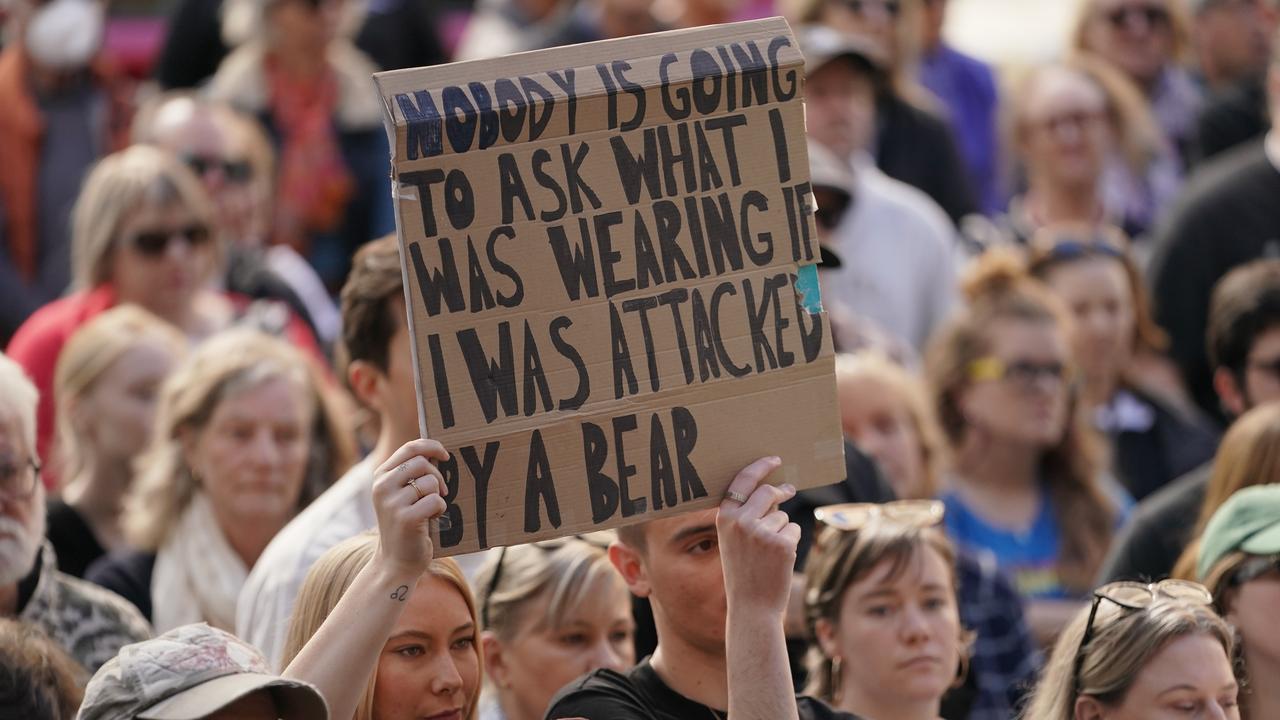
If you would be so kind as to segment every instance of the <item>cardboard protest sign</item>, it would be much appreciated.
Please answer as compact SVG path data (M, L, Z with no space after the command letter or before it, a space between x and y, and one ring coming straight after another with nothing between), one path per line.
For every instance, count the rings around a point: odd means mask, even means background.
M776 18L587 44L479 61L377 74L393 148L396 207L423 434L441 441L452 454L443 465L449 509L435 542L442 556L623 525L718 504L733 474L757 457L776 453L785 465L771 480L808 488L844 478L843 449L835 397L832 347L816 281L817 246L804 131L802 58L786 21Z

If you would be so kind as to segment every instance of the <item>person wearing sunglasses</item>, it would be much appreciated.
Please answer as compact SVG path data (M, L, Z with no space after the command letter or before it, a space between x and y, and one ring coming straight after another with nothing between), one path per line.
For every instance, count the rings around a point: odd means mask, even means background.
M634 632L630 595L625 584L608 560L611 532L501 548L492 555L476 576L483 635L484 661L490 684L480 708L480 720L541 720L556 692L576 678L602 667L622 673L635 665Z
M119 596L58 571L56 553L45 539L46 491L39 479L42 465L35 447L36 389L17 364L0 352L0 619L10 619L36 626L77 663L92 672L115 655L124 645L150 638L150 628L138 611Z
M1190 49L1190 21L1183 0L1088 0L1081 4L1072 37L1072 48L1077 52L1095 55L1119 70L1141 90L1165 140L1181 158L1186 158L1195 128L1195 121L1203 101L1203 90L1180 61Z
M970 551L991 551L1027 603L1028 622L1038 640L1048 645L1087 593L1116 528L1121 525L1128 503L1121 490L1104 480L1097 438L1085 421L1071 360L1068 317L1060 302L1039 281L1026 275L1020 255L992 250L979 259L965 283L969 304L937 338L926 359L926 373L937 414L954 461L942 497L947 507L945 526L953 540Z
M950 126L934 111L937 101L914 79L922 33L921 0L797 0L789 3L788 18L793 26L818 25L829 29L870 50L877 64L868 86L872 102L869 109L874 121L866 126L863 141L856 149L867 152L869 160L889 177L923 191L956 224L979 209Z
M1214 514L1201 538L1195 573L1212 591L1217 609L1236 631L1243 665L1242 718L1249 720L1280 717L1280 685L1274 681L1280 674L1280 624L1276 620L1276 612L1280 605L1280 485L1266 485L1239 490Z
M964 684L972 637L961 625L957 602L956 554L941 528L943 503L932 500L906 500L883 504L852 504L820 507L814 513L821 526L805 567L805 605L813 643L808 663L809 677L806 691L838 708L874 720L934 720L939 717L942 697L951 688ZM875 648L874 657L866 649Z
M53 383L57 359L71 334L90 319L115 305L136 304L169 323L195 344L235 324L249 324L284 337L323 364L323 357L309 328L296 315L276 305L255 304L247 298L213 287L224 257L208 196L191 170L170 154L150 146L134 146L103 159L86 178L74 210L72 227L74 292L39 309L19 329L6 350L31 376L41 393L36 444L41 455L51 457L56 422ZM45 476L47 487L56 488L56 475Z
M1178 382L1175 368L1161 354L1167 346L1167 338L1151 319L1142 276L1129 251L1127 238L1117 228L1082 225L1058 225L1041 228L1029 242L1028 267L1069 309L1074 318L1073 356L1081 371L1081 400L1092 415L1095 427L1109 440L1112 471L1137 501L1213 458L1218 438L1207 418L1200 416Z
M1124 581L1105 585L1094 590L1091 604L1079 610L1059 638L1023 718L1030 720L1160 720L1181 718L1240 720L1237 696L1240 688L1231 666L1235 645L1231 628L1213 610L1211 593L1203 586L1189 581L1167 580L1154 585Z

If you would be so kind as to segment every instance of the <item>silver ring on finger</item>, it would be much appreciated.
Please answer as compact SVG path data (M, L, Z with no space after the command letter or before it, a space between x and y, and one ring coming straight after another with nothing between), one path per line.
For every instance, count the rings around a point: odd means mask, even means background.
M748 496L732 490L728 490L725 494L725 498L734 502L741 504L745 504L748 500Z
M420 500L425 497L425 493L420 489L416 483L417 478L412 478L408 481L407 485L413 487L417 494L417 499Z

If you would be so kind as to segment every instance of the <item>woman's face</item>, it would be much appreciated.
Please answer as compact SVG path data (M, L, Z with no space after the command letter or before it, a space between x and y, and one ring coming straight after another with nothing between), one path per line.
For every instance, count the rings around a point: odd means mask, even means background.
M109 261L110 279L121 303L135 303L162 317L181 315L190 307L211 273L215 260L213 232L178 202L165 207L144 206L126 216L116 237Z
M1084 697L1077 699L1075 719L1096 718L1100 720L1177 720L1192 718L1199 720L1239 720L1237 701L1238 688L1230 662L1221 644L1207 634L1178 637L1156 653L1140 671L1121 703L1116 706L1105 706L1090 698Z
M839 400L844 434L864 451L876 460L888 477L898 498L922 498L925 481L925 463L920 437L905 401L893 387L868 375L838 379Z
M302 385L293 379L275 377L241 389L223 398L214 410L206 426L200 430L189 453L188 462L214 507L215 513L224 526L253 522L284 524L296 511L303 484L310 447L310 430L314 409Z
M336 34L345 0L277 0L267 10L267 19L270 29L268 36L273 48L293 54L321 54Z
M1033 192L1037 183L1052 183L1057 186L1093 191L1101 175L1112 142L1107 111L1107 98L1101 89L1089 79L1071 70L1055 67L1042 70L1028 87L1024 115L1021 119L1021 150Z
M1129 279L1119 259L1095 256L1059 265L1051 270L1045 279L1050 287L1072 311L1074 318L1074 341L1075 359L1087 379L1113 383L1131 359L1136 322Z
M904 11L903 4L909 0L824 0L820 10L819 23L843 33L859 36L875 42L881 51L893 62L898 52L896 33Z
M957 675L960 652L960 626L952 571L937 550L927 546L920 548L895 577L891 577L892 563L887 559L846 591L839 612L837 628L827 624L818 630L823 649L828 656L842 658L842 689L846 707L856 707L858 698L887 698L876 705L891 708L894 702L939 701Z
M148 443L154 422L156 402L160 385L176 363L173 347L146 336L123 353L96 379L88 390L75 404L76 425L81 441L92 445L96 456L112 460L127 461L142 451Z
M383 649L377 666L374 690L374 720L464 720L466 711L479 691L480 669L476 626L464 598L454 584L429 573L418 584Z
M497 650L488 661L494 682L506 692L501 693L508 720L540 720L557 692L576 678L597 669L604 668L622 672L634 665L634 630L629 593L620 578L611 576L596 583L598 587L587 593L579 607L557 628L542 627L548 598L541 597L522 610L522 626L514 639L505 643L486 633L486 647Z
M960 408L969 422L969 431L982 433L1005 442L1037 446L1045 450L1061 442L1068 421L1069 390L1066 378L1071 361L1063 331L1054 322L1007 319L995 322L988 332L991 349L989 356L1005 369L1002 377L976 380L960 395Z
M1142 87L1154 81L1172 56L1175 39L1168 0L1095 0L1085 32L1085 48L1117 67Z
M1268 572L1244 583L1237 589L1226 618L1240 633L1247 661L1272 668L1280 667L1280 623L1276 623L1276 612L1280 605L1280 565L1276 565Z

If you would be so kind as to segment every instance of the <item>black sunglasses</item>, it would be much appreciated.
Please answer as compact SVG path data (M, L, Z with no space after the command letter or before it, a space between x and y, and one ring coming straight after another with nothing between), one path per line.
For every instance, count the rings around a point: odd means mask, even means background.
M1095 620L1100 603L1105 599L1129 611L1146 609L1154 604L1159 597L1191 605L1212 606L1213 595L1201 584L1185 580L1169 579L1153 584L1125 581L1114 582L1098 588L1093 592L1093 601L1081 642L1077 649L1073 667L1073 694L1079 694L1082 690L1080 684L1086 647L1091 640Z
M851 195L840 190L823 188L815 188L815 197L817 201L817 206L814 212L815 223L821 228L828 231L834 230L840 223L852 204L852 199Z
M248 161L230 161L219 158L194 155L187 155L183 157L184 163L196 174L202 177L214 169L220 170L228 181L235 184L243 184L249 182L253 176L252 167Z
M139 232L133 235L131 242L140 254L149 257L160 257L166 253L172 240L176 238L182 238L192 248L199 247L209 242L211 235L208 227L201 224L193 224L182 228L171 230L152 230Z
M487 629L490 625L490 602L501 581L508 546L503 546L500 550L494 571L484 595L480 610L480 615L483 627ZM546 553L554 552L566 546L572 541L579 541L607 552L609 545L587 536L581 535L573 535L565 537L528 544Z
M1116 29L1125 29L1135 17L1141 17L1148 27L1161 28L1168 25L1170 21L1170 14L1166 8L1155 5L1133 5L1113 9L1105 14L1107 21Z

